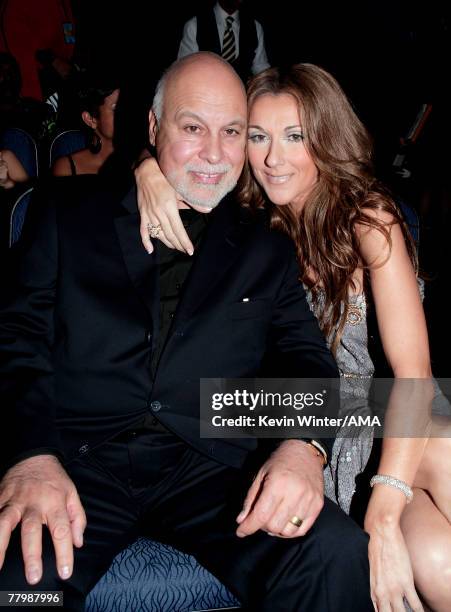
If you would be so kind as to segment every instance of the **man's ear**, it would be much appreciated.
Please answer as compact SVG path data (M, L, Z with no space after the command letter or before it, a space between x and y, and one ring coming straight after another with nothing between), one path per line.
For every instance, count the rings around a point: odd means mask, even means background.
M84 123L89 127L93 129L96 129L97 125L97 120L87 111L83 111L81 116Z
M156 137L158 130L158 125L157 121L156 116L153 110L151 109L149 113L149 141L152 146L156 146Z

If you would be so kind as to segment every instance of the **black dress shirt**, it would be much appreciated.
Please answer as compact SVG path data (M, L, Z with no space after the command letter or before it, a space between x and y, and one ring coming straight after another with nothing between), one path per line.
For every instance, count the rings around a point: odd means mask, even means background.
M195 255L190 256L185 253L167 247L162 243L158 243L159 267L160 295L159 323L158 338L151 360L151 376L154 378L159 361L168 337L184 284L191 269ZM192 209L181 209L180 213L183 224L197 253L201 241L208 223L208 215L196 211ZM154 415L149 412L142 422L138 423L133 429L140 428L150 429L159 432L167 432L167 430Z

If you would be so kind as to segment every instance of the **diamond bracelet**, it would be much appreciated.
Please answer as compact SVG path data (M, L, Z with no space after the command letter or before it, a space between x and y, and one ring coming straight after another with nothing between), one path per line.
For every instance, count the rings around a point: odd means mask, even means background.
M370 486L372 487L376 484L383 484L391 486L396 488L401 491L405 495L407 499L407 503L411 503L413 496L413 492L410 486L403 481L391 476L383 475L374 475L370 481Z

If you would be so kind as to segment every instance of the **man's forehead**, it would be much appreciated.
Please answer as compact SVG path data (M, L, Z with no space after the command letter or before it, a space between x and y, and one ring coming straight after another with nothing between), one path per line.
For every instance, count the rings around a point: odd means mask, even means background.
M165 92L164 103L168 110L171 109L172 113L179 113L181 109L196 112L229 112L235 115L247 115L246 95L241 83L236 75L220 66L207 65L203 71L197 65L188 65L174 74L167 82Z
M215 123L243 128L247 125L246 115L238 111L236 112L232 112L227 109L219 107L211 107L203 105L192 106L188 105L182 105L175 108L173 113L173 117L176 122L182 121L186 119L202 123Z

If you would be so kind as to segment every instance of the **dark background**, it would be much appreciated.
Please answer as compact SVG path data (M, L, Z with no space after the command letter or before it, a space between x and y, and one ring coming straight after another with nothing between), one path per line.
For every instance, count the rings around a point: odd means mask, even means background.
M425 305L430 333L433 369L436 376L451 376L448 353L451 337L451 327L447 296L451 244L449 143L451 134L449 116L450 63L449 4L435 0L419 4L404 0L383 0L300 2L295 0L247 1L264 28L269 61L272 65L312 62L322 66L334 74L350 98L357 113L370 130L375 142L375 161L378 174L406 201L418 212L421 220L420 263L427 280ZM147 133L146 119L156 81L164 70L176 57L184 22L202 6L213 3L207 1L163 2L129 0L117 4L106 0L73 0L74 10L78 18L78 54L85 64L96 65L121 75L124 137L129 140ZM407 160L412 177L401 180L392 174L391 165L399 147L400 137L405 135L423 103L432 103L433 110L419 139L409 152Z

